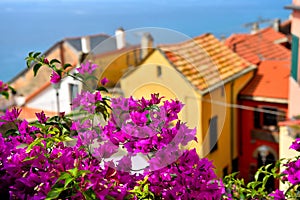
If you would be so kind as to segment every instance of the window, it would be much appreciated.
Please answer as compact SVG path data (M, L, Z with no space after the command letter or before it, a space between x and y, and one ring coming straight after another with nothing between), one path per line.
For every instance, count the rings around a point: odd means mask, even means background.
M228 174L228 166L227 166L223 168L223 177L227 176Z
M76 84L69 84L69 91L70 103L72 103L73 99L76 97L79 92L78 85Z
M263 112L263 125L266 126L277 126L277 115L273 114L274 113L269 113L265 112L264 114ZM277 112L277 108L270 108L264 107L263 109L267 111L276 112Z
M261 107L259 108L263 110L261 111L254 111L253 118L254 128L259 129L263 129L273 131L278 131L278 122L284 120L285 118L285 112L275 107Z
M257 128L261 128L260 116L260 112L258 111L254 111L254 127Z
M298 52L299 42L299 38L297 36L293 35L292 36L292 60L291 77L296 81L298 81Z
M157 66L157 77L161 77L162 73L162 71L161 66Z
M212 117L209 121L209 126L210 142L210 151L211 153L217 150L218 149L218 145L217 141L218 139L218 135L217 122L218 118L219 117L216 116Z

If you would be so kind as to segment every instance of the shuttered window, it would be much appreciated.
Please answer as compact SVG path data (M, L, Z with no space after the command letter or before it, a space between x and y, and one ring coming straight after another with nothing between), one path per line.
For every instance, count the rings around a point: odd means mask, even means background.
M295 81L298 81L298 52L299 42L299 38L297 36L293 35L292 36L292 62L291 75Z

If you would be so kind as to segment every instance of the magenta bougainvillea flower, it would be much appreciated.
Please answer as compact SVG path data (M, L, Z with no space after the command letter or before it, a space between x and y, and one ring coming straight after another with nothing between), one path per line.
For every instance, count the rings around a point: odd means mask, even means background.
M44 58L43 62L46 64L49 64L49 62L47 58Z
M46 123L46 122L49 118L48 116L47 118L44 112L45 111L43 111L39 113L35 113L36 117L37 117L39 122L42 124Z
M9 122L13 122L18 119L19 116L21 112L21 109L15 108L15 107L11 110L6 110L5 115L1 116L0 119L0 126Z
M76 108L80 107L84 110L92 114L96 113L95 112L96 106L97 108L97 103L100 101L102 101L102 96L100 92L98 91L94 93L92 93L88 91L82 91L80 95L79 93L76 98L73 99L72 105L72 109L76 109Z
M109 82L107 78L105 77L101 79L100 83L104 86Z
M88 74L90 74L99 66L95 64L90 63L92 62L86 61L86 62L81 64L80 67L77 68L77 70L80 74L84 74L83 75L87 73Z
M57 72L53 70L51 76L50 82L53 84L56 84L60 82L61 78L61 77Z
M290 147L290 149L293 149L297 151L300 151L300 138L296 138L295 140Z
M8 84L7 84L2 81L0 81L0 92L7 91L8 91Z
M269 196L274 197L274 200L286 200L286 198L283 191L276 189L274 192L269 195Z

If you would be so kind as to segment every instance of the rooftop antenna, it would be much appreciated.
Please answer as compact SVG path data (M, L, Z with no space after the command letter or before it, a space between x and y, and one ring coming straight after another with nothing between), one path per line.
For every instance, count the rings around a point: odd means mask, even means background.
M250 27L251 29L251 34L257 33L259 30L260 25L263 24L267 23L270 24L274 22L274 20L266 19L261 18L263 17L258 17L258 19L256 21L247 23L243 25L243 27L248 28Z

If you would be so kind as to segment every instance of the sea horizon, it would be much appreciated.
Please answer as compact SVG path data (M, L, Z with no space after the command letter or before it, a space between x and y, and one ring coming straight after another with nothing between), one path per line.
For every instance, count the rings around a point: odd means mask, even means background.
M0 80L9 81L27 67L24 59L30 51L37 51L44 52L57 42L64 38L103 33L113 36L116 29L122 27L126 30L147 27L154 27L170 29L192 37L206 33L211 33L218 38L227 37L234 33L245 33L250 32L250 28L245 28L245 24L262 19L271 21L261 24L263 27L270 26L272 20L277 18L282 21L287 20L291 12L290 10L285 10L284 6L293 3L287 0L279 0L275 1L267 0L261 1L257 0L243 2L236 0L222 1L224 0L215 0L209 2L190 0L184 2L164 0L151 2L147 1L128 0L124 1L118 0L102 0L98 1L90 0L83 2L75 0L57 0L51 1L43 0L39 1L35 0L28 0L24 1L18 0L2 0L0 3L0 12L1 24L0 29L2 37L0 37Z

